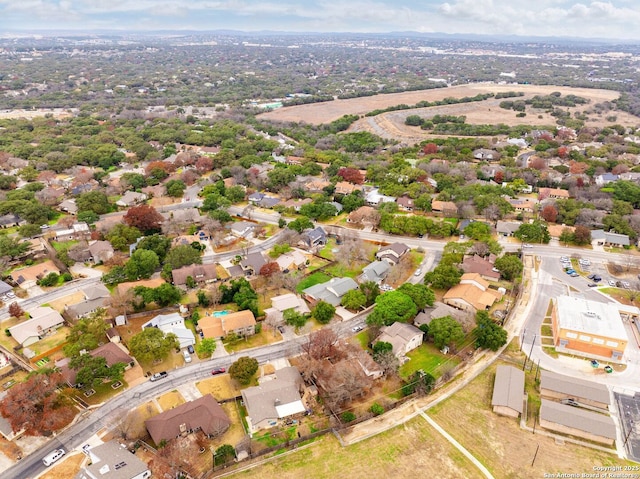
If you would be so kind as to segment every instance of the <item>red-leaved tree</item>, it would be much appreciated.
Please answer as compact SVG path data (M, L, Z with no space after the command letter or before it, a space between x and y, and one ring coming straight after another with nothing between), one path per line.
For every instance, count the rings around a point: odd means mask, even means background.
M552 205L546 205L542 210L540 214L540 215L545 221L550 222L555 222L557 217L558 213L557 209Z
M280 268L277 262L269 262L262 266L259 272L260 275L267 277L269 277L276 273L280 272Z
M127 225L135 227L144 232L151 232L149 231L159 230L164 218L162 216L154 207L147 205L140 205L129 208L123 219Z
M0 414L8 420L14 432L24 429L26 435L41 436L47 436L69 424L75 416L77 411L70 399L57 392L57 385L63 381L60 373L53 372L48 374L35 374L22 383L17 384L7 391L5 398L0 403Z
M356 184L362 184L364 181L364 177L358 169L349 167L344 167L339 169L337 175L342 177L345 181Z

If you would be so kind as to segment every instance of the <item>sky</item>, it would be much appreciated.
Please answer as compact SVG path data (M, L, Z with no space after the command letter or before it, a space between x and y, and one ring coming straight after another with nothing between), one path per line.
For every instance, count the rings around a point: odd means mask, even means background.
M580 37L585 38L640 39L640 0L591 1L585 0L267 0L0 0L0 34L7 31L68 30L86 31L95 30L145 31L160 30L207 30L228 29L248 31L267 30L297 32L366 32L377 33L404 31L473 34Z

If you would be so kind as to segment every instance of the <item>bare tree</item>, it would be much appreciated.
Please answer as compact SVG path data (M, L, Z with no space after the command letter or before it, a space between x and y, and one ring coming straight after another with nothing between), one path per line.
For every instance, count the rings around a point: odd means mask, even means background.
M141 430L141 426L144 426L141 415L136 408L125 413L124 411L120 411L121 420L117 422L114 430L122 440L128 441L139 438Z
M310 334L306 343L303 343L302 348L303 352L309 357L313 359L330 359L334 360L338 359L344 355L344 352L338 347L339 343L339 338L333 330L328 328L324 328Z

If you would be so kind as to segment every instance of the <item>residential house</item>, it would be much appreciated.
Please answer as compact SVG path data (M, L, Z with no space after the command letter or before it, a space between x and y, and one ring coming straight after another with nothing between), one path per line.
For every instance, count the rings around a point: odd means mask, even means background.
M383 260L387 261L391 266L395 265L399 263L402 257L410 251L409 247L403 243L396 242L385 246L380 247L379 251L376 254L376 258L379 260Z
M200 224L205 217L201 215L198 208L185 208L160 213L166 221L173 221L177 223Z
M145 202L148 198L148 194L132 191L127 191L116 203L117 206L125 207L129 207L133 206L138 205Z
M566 199L570 197L569 191L561 189L553 188L540 188L539 190L538 197L540 201L548 198L555 199Z
M170 313L156 316L142 325L141 329L151 327L155 327L167 334L171 333L175 334L179 342L179 347L184 348L195 345L195 337L192 331L185 326L184 322L184 318L177 313Z
M83 222L79 222L71 225L71 227L67 229L57 230L54 232L56 241L62 242L66 241L77 240L86 240L90 238L91 234L90 228L87 223Z
M413 211L414 207L414 200L409 197L405 195L398 198L397 197L396 203L397 203L400 210L409 212Z
M536 206L536 202L530 199L522 198L507 198L507 200L512 207L513 207L516 212L523 213L521 212L530 213L534 213Z
M107 478L120 479L146 479L151 477L151 472L146 463L130 452L127 448L113 440L91 448L84 452L89 456L90 462L81 467L80 471L76 474L75 479L103 479Z
M595 177L595 181L596 185L600 186L604 186L610 183L615 182L619 180L619 176L611 173L603 173L605 174L598 175Z
M324 229L320 226L313 229L309 229L303 232L301 237L301 241L310 249L326 245L327 241L327 235Z
M363 191L363 187L360 185L356 185L345 181L341 181L336 183L334 191L334 194L339 195L347 195L352 193L355 191Z
M264 196L256 205L262 208L269 209L270 209L281 203L281 199L276 197L266 196Z
M231 423L227 415L211 394L207 394L199 398L174 407L150 418L145 421L145 425L154 443L159 444L181 436L184 436L201 429L207 436L212 437L219 435L228 429Z
M517 418L523 413L525 396L524 389L525 379L524 372L512 366L503 365L499 365L496 370L492 400L493 412L507 416Z
M300 394L304 386L299 371L294 367L286 367L275 371L274 378L263 378L258 386L247 388L241 391L243 402L247 411L247 419L248 431L252 434L261 429L266 429L277 425L281 420L305 413L306 409Z
M386 261L382 261L378 260L378 261L373 262L363 268L363 271L359 278L359 282L364 283L362 282L372 281L380 285L387 276L390 270L390 264Z
M73 198L71 199L67 199L62 201L58 206L59 210L68 213L72 215L76 215L78 211L78 208L76 204L76 200L77 199Z
M342 204L335 201L330 201L332 202L327 202L334 207L336 211L336 215L340 214L342 212L344 208Z
M46 336L63 326L64 320L60 313L49 307L39 306L27 312L31 319L19 323L12 327L8 328L10 334L21 346L25 347L35 343L42 339Z
M204 338L208 338L221 339L232 333L241 337L250 336L255 334L255 330L256 322L254 314L249 310L241 310L243 311L233 312L227 314L206 316L198 321L198 327L201 331Z
M433 319L449 316L461 324L466 332L476 326L475 321L475 313L460 310L438 301L436 301L433 307L422 309L414 319L413 324L418 327L424 324L430 324Z
M539 416L539 422L540 426L546 429L587 439L593 441L611 445L616 438L616 427L612 418L606 415L584 409L562 404L542 398Z
M310 198L298 198L296 199L291 199L281 203L280 202L280 206L286 209L292 209L297 212L299 212L301 207L314 201Z
M388 326L381 327L381 334L377 337L375 342L386 342L392 344L394 356L403 361L407 353L422 345L424 333L416 327L406 323L396 322Z
M261 269L267 262L261 252L254 252L246 255L246 256L240 263L240 265L245 273L245 274L250 275L258 275Z
M572 399L579 403L592 407L601 409L607 411L611 401L608 387L604 384L573 377L562 375L551 371L541 370L540 389L540 393L543 398L557 400L568 399Z
M500 272L494 267L496 256L492 254L487 258L484 258L478 255L466 256L465 257L461 266L462 270L466 273L476 273L481 275L485 279L489 281L498 281L501 276Z
M496 230L497 234L501 236L508 237L513 236L517 230L518 230L522 223L518 222L512 222L497 220Z
M317 178L312 178L305 182L303 186L305 191L312 194L315 193L322 193L326 187L330 186L332 184L328 181L323 179Z
M8 284L5 282L0 280L0 295L4 295L9 292L13 291L13 287Z
M239 238L249 239L253 238L256 225L257 224L245 221L239 221L231 224L229 227L230 230L233 235Z
M84 300L74 304L69 305L65 305L65 311L69 318L75 320L87 317L101 308L106 308L111 302L111 296L109 290L101 283L97 283L97 284L87 287L82 290L84 296Z
M592 246L606 246L621 247L630 246L631 243L628 235L622 234L613 233L602 230L592 230L591 233Z
M314 285L306 289L302 292L306 300L313 304L322 300L336 306L340 304L341 299L347 292L358 288L358 284L351 278L332 278L330 281Z
M109 232L118 224L123 224L123 217L127 213L123 211L119 214L113 213L109 215L103 215L94 225L96 231L101 232L105 234Z
M60 271L50 259L34 265L19 269L13 271L10 276L15 283L23 289L28 289L36 285L37 280L41 279L53 272L60 275Z
M379 214L376 209L370 206L362 206L355 210L350 213L347 218L347 223L359 224L365 226L371 226L376 224L379 220Z
M465 311L475 312L483 310L488 310L494 303L502 298L502 294L498 291L489 288L489 283L476 273L466 273L462 275L460 283L447 291L443 298L444 303Z
M4 416L0 415L0 434L8 441L12 441L20 437L25 432L24 428L17 431L13 431L11 424Z
M9 213L4 215L0 216L0 228L7 228L16 227L25 224L26 222L16 214L12 213Z
M500 155L497 151L488 149L481 148L473 151L473 155L474 159L484 161L491 161L500 159Z
M442 201L434 200L431 207L433 213L437 213L447 217L453 217L457 215L458 210L456 204L450 201Z
M195 264L184 266L180 268L172 270L171 274L172 274L173 283L175 286L186 287L188 278L190 277L198 284L203 284L213 282L217 280L217 272L215 263L209 264Z
M304 300L299 296L293 293L287 293L287 294L276 296L271 299L272 305L271 307L264 310L266 319L274 322L283 322L283 312L286 310L291 309L300 314L306 314L311 312Z
M90 242L88 246L88 250L91 256L92 261L96 264L105 262L112 258L115 252L110 242L108 241L98 240Z
M135 361L123 347L114 342L106 342L88 353L93 357L100 357L104 358L108 367L110 367L118 363L125 364L125 370L129 369L135 365ZM72 387L76 387L77 370L73 369L69 366L70 358L65 358L55 362L56 367L58 368L66 383Z
M378 188L374 188L367 192L365 196L365 200L369 206L377 206L383 203L388 202L396 202L396 198L386 195L380 194Z
M281 271L286 272L293 270L298 270L303 268L307 265L307 260L306 256L297 250L293 250L289 252L281 255L276 259L276 263L277 263Z
M604 303L571 296L561 295L554 300L551 318L554 346L561 351L567 351L589 357L608 358L615 360L622 360L629 338L618 307L615 303Z

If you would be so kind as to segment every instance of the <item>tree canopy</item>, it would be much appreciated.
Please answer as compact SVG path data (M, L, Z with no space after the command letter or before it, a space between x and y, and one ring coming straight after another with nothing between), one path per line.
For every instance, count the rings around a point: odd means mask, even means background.
M404 293L396 290L379 295L375 301L376 305L374 309L367 318L367 323L371 325L387 326L397 322L407 322L411 319L416 316L418 310L414 302L411 297Z
M451 347L464 339L464 332L460 324L450 316L444 316L444 317L433 319L429 325L428 332L429 337L433 339L435 345L439 350L445 346Z
M131 338L128 345L132 355L141 362L148 363L166 358L169 353L172 349L178 349L179 345L177 337L172 333L166 334L158 328L150 327L142 330Z
M228 372L232 379L236 380L242 385L246 385L250 383L258 369L258 361L255 359L244 355L234 362L230 367Z

